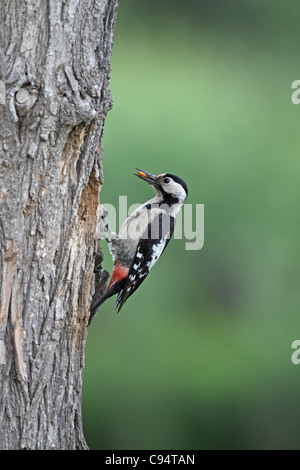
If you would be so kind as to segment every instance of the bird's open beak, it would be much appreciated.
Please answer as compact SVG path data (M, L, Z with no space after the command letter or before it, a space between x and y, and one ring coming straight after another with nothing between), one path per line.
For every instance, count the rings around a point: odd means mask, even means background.
M158 184L158 177L155 175L145 171L138 169L136 169L137 171L138 172L134 174L145 181L147 181L149 184L156 185Z

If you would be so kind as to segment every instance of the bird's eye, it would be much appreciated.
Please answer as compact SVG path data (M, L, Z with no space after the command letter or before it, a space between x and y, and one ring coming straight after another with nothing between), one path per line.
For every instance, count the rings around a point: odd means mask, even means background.
M166 177L165 179L164 177L164 183L169 183L170 182L170 178Z

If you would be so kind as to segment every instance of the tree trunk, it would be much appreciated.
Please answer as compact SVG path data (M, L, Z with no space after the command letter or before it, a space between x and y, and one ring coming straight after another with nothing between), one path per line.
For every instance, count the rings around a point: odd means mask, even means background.
M98 253L98 282L103 284L106 277L101 271L101 255L98 250L99 196L102 180L102 136L105 117L112 104L109 86L111 52L118 0L4 0L1 5L0 133L1 137L0 198L0 379L0 449L87 449L82 430L81 407L82 376L89 307L94 289L95 273L95 258Z

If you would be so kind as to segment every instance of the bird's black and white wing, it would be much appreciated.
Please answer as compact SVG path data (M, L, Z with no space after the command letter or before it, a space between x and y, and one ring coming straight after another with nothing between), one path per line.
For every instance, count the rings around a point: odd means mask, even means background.
M145 231L139 242L125 282L124 289L119 293L115 307L119 312L126 301L140 285L148 275L150 271L165 249L171 238L174 230L175 222L175 218L168 213L163 211L156 215Z

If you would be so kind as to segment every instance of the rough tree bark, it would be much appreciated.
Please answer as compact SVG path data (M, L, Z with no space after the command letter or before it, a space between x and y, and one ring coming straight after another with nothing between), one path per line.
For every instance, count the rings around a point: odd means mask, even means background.
M100 212L99 196L102 180L102 136L105 117L112 104L109 86L111 53L118 0L5 0L1 2L0 136L0 250L0 449L87 449L82 429L81 408L82 376L89 307L93 293L95 277L95 257L98 264L98 282L103 284L106 276L101 270L101 254L98 249L97 230Z

